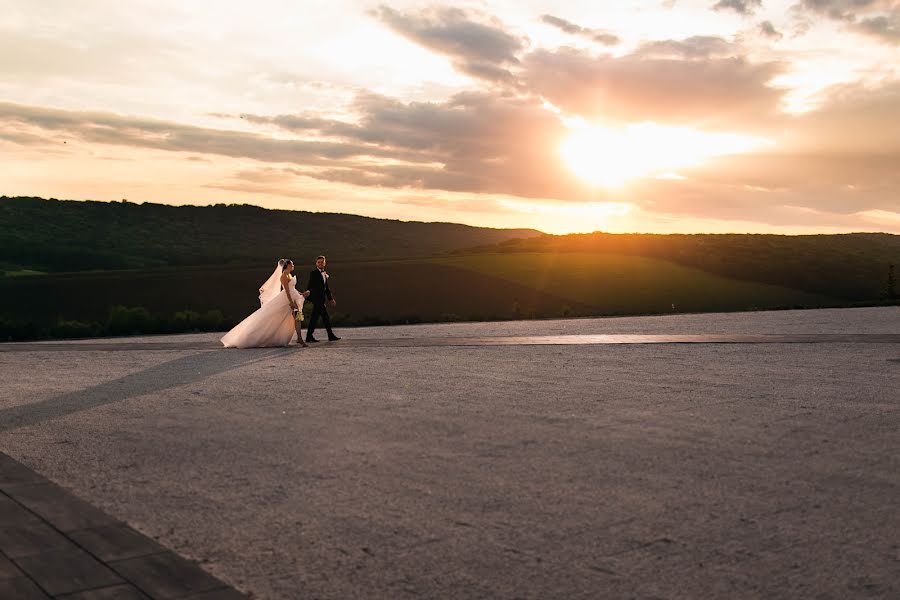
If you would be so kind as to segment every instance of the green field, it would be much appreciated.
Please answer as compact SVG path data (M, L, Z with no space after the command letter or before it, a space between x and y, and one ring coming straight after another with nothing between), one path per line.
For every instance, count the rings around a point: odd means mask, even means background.
M659 260L640 257L585 253L515 253L331 264L332 286L338 301L334 320L343 326L372 324L609 315L658 314L676 312L729 311L841 305L840 300L781 287L733 280ZM226 329L257 308L257 288L271 270L271 264L248 267L193 267L54 274L0 279L0 338L11 339ZM298 265L301 289L311 265Z
M435 259L430 262L465 269L507 280L593 307L598 314L639 314L673 312L685 312L739 310L801 306L824 306L836 304L836 299L778 286L733 280L665 261L634 256L596 253L557 253L553 252L477 255Z
M614 234L596 232L589 234L576 234L515 239L477 249L477 253L513 254L518 253L561 254L582 253L598 255L633 256L659 260L698 270L729 279L776 285L854 302L869 302L897 296L896 270L900 262L900 235L869 233L794 236L763 234Z

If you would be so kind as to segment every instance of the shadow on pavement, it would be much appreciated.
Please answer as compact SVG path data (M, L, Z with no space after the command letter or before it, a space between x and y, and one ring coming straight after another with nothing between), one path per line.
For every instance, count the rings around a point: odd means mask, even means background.
M258 350L233 350L198 353L176 359L82 390L67 393L53 398L0 410L0 432L36 424L46 420L68 415L112 403L196 382L233 369L277 356L297 352L292 348L274 348Z

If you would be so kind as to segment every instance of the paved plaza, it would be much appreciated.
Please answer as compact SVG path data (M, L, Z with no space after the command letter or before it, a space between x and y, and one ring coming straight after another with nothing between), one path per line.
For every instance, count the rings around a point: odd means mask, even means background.
M0 345L0 452L0 509L28 518L0 518L0 591L21 585L37 597L114 598L125 589L135 597L184 598L436 598L900 598L900 307L405 326L338 330L344 340L301 348L223 350L213 334ZM98 578L46 568L63 550L79 554Z

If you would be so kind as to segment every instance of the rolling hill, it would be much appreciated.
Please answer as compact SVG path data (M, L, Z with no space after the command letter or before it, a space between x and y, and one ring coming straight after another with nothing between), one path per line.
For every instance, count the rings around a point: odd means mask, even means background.
M816 235L812 236L595 234L552 236L529 230L497 230L442 223L401 222L346 215L268 210L250 206L177 207L153 204L82 202L1 197L0 206L0 280L0 340L227 329L257 307L256 290L279 256L294 257L302 281L316 253L328 253L332 287L340 300L334 318L341 326L385 323L726 311L896 303L897 287L892 265L900 265L900 236L884 234Z
M853 302L878 300L889 294L888 283L891 266L900 267L900 235L869 233L829 235L713 234L612 234L598 233L557 236L544 235L525 239L515 239L465 252L510 254L519 253L567 254L583 253L651 258L693 268L726 278L782 286Z
M251 205L174 206L146 203L74 201L2 196L0 200L0 271L76 271L195 265L268 263L286 256L303 262L321 254L339 256L344 260L434 255L461 248L496 243L511 239L539 235L535 230L478 228L459 224L408 222L340 214L262 209Z

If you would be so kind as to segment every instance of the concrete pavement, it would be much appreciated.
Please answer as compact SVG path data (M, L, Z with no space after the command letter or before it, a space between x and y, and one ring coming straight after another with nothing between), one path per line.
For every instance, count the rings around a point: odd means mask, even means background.
M460 598L892 598L900 594L900 510L900 342L900 308L372 328L340 331L343 341L304 349L218 350L212 335L40 344L0 350L0 449L153 540L196 562L221 580L259 598L437 597Z

